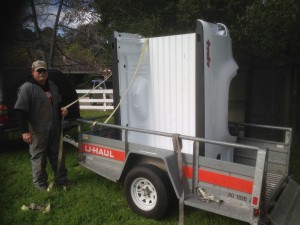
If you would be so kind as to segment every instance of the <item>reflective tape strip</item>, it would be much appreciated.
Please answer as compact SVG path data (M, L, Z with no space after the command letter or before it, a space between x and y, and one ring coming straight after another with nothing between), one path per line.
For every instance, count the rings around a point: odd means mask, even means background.
M219 173L202 169L198 169L198 180L204 182L215 185L231 189L250 194L252 194L253 188L253 181L237 177ZM192 179L193 170L192 167L186 166L184 166L184 172L186 177L190 179Z

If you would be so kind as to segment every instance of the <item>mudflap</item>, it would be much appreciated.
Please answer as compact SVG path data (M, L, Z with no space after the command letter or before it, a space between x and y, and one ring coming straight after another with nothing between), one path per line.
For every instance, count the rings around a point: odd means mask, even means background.
M300 185L296 183L293 179L289 179L289 180L278 199L277 200L269 216L271 224L274 225L299 225L300 223Z

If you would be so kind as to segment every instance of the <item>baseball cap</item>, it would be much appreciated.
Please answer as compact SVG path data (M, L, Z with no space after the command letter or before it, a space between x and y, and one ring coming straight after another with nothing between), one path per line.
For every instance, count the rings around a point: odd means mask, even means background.
M39 60L38 60L32 63L32 70L37 71L35 70L42 69L46 69L47 71L47 66L46 62Z

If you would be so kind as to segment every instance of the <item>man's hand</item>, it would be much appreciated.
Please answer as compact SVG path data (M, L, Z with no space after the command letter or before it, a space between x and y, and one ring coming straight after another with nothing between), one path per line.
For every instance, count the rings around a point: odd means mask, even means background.
M22 134L23 140L23 141L29 144L32 144L32 137L30 132L26 132L28 133L24 133Z
M63 107L61 109L61 115L64 117L68 115L68 109Z

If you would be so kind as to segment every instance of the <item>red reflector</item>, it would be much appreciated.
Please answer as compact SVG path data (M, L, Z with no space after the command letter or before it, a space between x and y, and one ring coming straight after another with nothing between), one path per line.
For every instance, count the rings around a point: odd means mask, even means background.
M8 106L6 105L1 105L0 103L0 110L7 110L8 108Z
M252 203L253 205L257 205L258 203L258 197L253 197Z
M256 208L254 208L253 211L253 215L254 217L258 217L260 213L260 210Z
M9 117L4 115L0 115L0 123L4 124L9 122Z
M0 123L3 123L4 124L9 122L8 110L8 106L6 105L1 105L0 103Z

